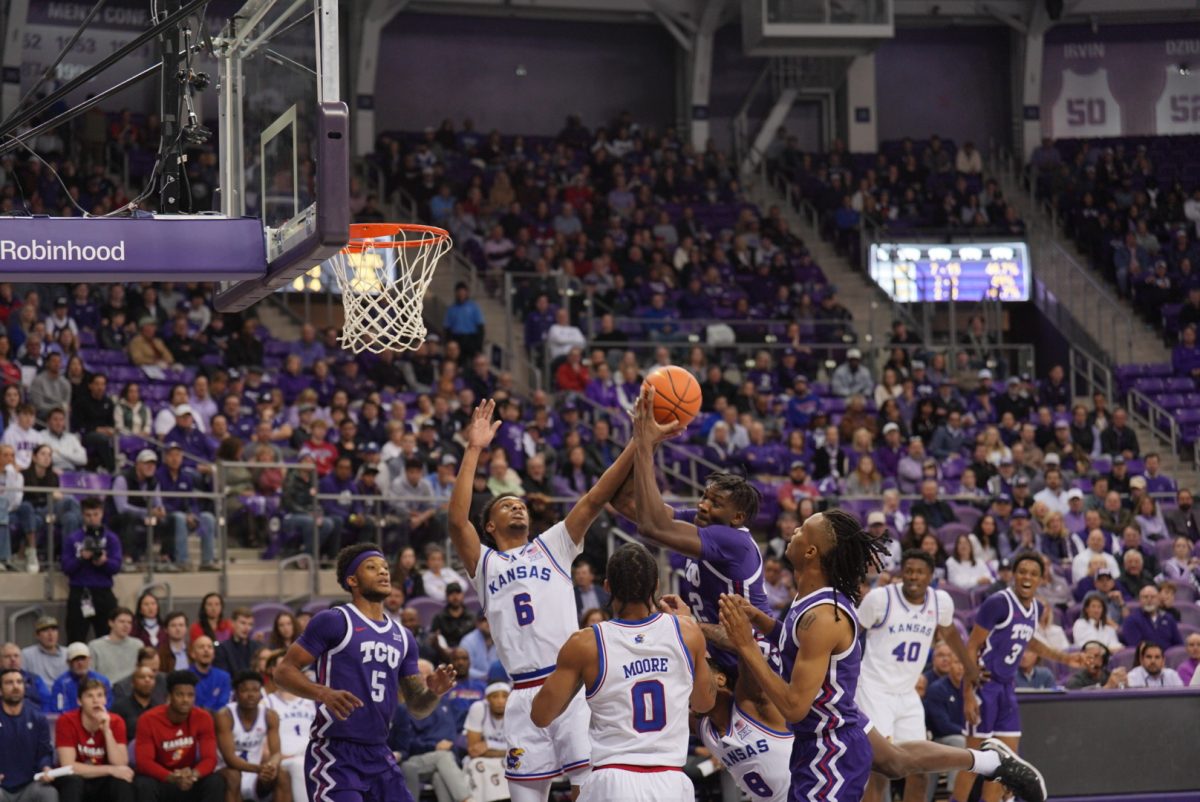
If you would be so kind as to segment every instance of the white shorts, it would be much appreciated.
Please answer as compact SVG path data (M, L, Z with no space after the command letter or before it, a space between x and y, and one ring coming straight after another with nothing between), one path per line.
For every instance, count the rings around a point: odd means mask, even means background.
M259 776L251 772L241 772L241 786L240 791L242 800L257 800L260 802L269 799L273 796L273 788L265 793L260 795L258 787L259 783Z
M694 802L695 790L691 781L683 771L637 772L614 768L603 768L593 771L582 786L577 802Z
M924 708L921 700L915 690L908 691L898 694L869 688L861 681L857 690L856 703L883 736L894 742L919 741L926 740L926 732Z
M589 736L590 712L582 688L563 713L546 729L535 726L530 718L532 703L539 687L512 690L506 705L504 720L504 736L509 749L505 761L505 777L511 782L548 780L566 774L574 785L580 785L590 769L591 744Z

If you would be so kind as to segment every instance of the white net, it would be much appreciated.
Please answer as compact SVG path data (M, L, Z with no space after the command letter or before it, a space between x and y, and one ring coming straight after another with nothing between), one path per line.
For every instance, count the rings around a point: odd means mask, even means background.
M349 246L330 260L342 295L345 313L341 344L354 353L415 350L424 342L427 332L423 319L423 302L438 262L453 246L447 231L433 227L390 224L353 225Z

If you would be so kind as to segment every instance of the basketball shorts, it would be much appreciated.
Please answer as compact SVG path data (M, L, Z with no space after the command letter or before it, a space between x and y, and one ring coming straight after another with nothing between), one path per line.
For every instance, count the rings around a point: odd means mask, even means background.
M843 727L831 733L826 732L814 738L795 738L791 759L792 782L789 799L793 802L860 802L864 794L871 769L873 755L866 729L855 727Z
M508 749L505 761L505 776L510 782L533 781L552 779L564 774L570 777L572 784L579 785L589 772L591 747L589 735L590 711L582 689L573 699L564 713L545 729L535 727L530 718L532 703L539 687L513 689L507 701L504 718L504 734Z
M915 690L897 694L879 688L868 688L867 684L860 680L855 701L857 706L867 715L873 725L879 730L881 735L895 743L926 740L926 733L924 708L921 700Z
M305 758L309 802L414 802L408 790L404 775L387 744L366 744L345 740L313 738L308 745Z
M1013 684L989 680L981 685L977 691L980 721L978 725L967 724L964 734L971 737L984 738L995 736L1020 737L1021 731L1016 691Z
M692 802L695 798L695 790L691 781L682 770L674 769L607 768L593 769L581 787L577 802Z
M241 772L240 777L240 785L241 799L246 800L266 800L273 794L273 787L269 789L261 789L258 775L252 772ZM281 778L281 780L286 782L287 778Z

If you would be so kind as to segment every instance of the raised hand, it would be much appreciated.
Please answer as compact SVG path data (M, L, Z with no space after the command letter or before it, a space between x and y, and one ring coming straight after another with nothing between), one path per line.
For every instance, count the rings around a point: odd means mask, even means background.
M719 601L719 618L728 639L735 649L740 652L747 649L757 651L757 647L750 621L740 603L737 601L738 597L728 594L722 594Z
M426 678L426 685L431 692L439 696L443 695L453 687L457 679L456 673L451 665L447 664L442 664L432 673Z
M464 433L468 447L487 448L490 444L501 423L498 419L493 423L492 419L495 409L495 402L490 398L479 403L472 414L471 420Z
M659 601L659 610L667 615L686 616L690 616L691 612L690 607L678 595L672 594L664 594Z
M634 438L656 445L661 442L675 437L683 432L686 427L677 420L667 424L660 424L654 417L654 403L655 391L652 385L644 384L632 414L633 420L633 432Z

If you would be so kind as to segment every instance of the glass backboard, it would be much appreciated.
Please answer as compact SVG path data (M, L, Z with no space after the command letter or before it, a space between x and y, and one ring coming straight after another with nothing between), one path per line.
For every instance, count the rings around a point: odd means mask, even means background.
M222 311L239 311L326 260L347 243L350 220L348 198L349 164L348 108L340 100L338 14L338 0L250 0L228 20L216 43L220 58L220 114L221 211L228 216L250 216L261 220L266 234L268 270L264 280L223 284L215 300Z

